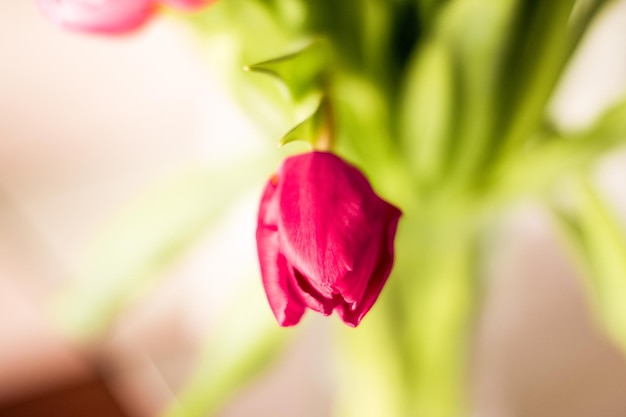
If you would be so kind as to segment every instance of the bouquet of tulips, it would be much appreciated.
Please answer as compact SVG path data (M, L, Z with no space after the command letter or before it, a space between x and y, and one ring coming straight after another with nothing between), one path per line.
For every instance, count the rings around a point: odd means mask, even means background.
M614 215L595 189L590 170L602 155L626 141L626 99L611 106L593 123L575 132L562 128L547 110L551 97L590 25L611 0L35 0L43 13L64 28L106 36L121 36L137 31L154 19L169 16L196 32L201 51L213 58L217 72L267 142L267 153L217 175L186 178L177 187L177 206L145 205L144 210L167 210L168 225L150 225L164 230L140 244L132 263L98 279L118 283L99 298L72 304L74 325L92 334L107 326L115 309L127 300L130 287L155 275L160 254L167 252L169 262L179 257L248 186L256 187L260 200L257 223L258 275L266 294L261 305L240 300L236 315L226 320L207 357L166 415L198 417L213 414L244 383L262 370L287 341L285 326L296 326L308 310L328 316L335 312L346 325L335 330L339 358L334 402L337 417L456 417L468 415L465 389L468 343L481 294L481 268L489 254L488 237L498 218L522 199L532 198L540 202L561 228L563 240L589 283L587 287L600 323L621 347L626 348L626 239ZM112 238L109 249L128 239L127 234ZM116 263L109 250L100 264ZM265 320L270 310L276 320ZM265 186L255 181L266 176Z

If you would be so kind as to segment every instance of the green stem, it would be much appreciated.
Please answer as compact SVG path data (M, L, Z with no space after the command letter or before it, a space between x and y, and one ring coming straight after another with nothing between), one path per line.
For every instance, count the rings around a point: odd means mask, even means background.
M406 327L407 343L411 348L413 368L411 416L456 417L462 415L465 410L465 359L469 327L476 296L474 271L476 251L473 235L470 231L447 234L433 233L440 230L448 230L449 225L454 223L454 219L441 218L429 224L422 223L417 240L411 248L414 261L411 282L405 285L405 303L408 316Z

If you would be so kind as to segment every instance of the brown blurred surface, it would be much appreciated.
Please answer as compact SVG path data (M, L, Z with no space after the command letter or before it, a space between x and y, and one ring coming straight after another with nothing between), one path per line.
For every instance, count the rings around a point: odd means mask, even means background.
M19 283L0 276L0 404L12 401L14 398L26 396L34 392L43 392L55 386L65 384L72 380L86 378L90 375L90 368L69 345L51 330L35 300Z
M70 384L54 386L51 390L15 400L11 403L0 406L0 416L7 417L128 417L119 406L104 384L103 380L98 378L91 378L74 381Z

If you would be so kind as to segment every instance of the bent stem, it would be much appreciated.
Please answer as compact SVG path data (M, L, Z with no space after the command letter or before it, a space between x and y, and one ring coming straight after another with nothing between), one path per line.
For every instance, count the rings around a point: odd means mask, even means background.
M321 114L322 121L322 125L318 136L315 140L313 146L315 150L327 152L332 151L335 140L335 118L331 101L327 94L322 97L319 110Z

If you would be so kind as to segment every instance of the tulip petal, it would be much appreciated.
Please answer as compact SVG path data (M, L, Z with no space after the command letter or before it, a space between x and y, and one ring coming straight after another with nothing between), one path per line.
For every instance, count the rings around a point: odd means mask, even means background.
M401 212L395 207L386 203L385 224L386 229L380 233L382 240L380 253L376 263L376 267L369 281L364 294L361 300L351 304L347 303L337 307L337 311L342 320L347 324L354 327L358 326L362 319L372 307L380 294L390 274L393 265L394 255L394 239Z
M372 275L376 266L381 248L381 241L377 238L379 234L385 232L379 232L374 240L373 238L363 242L363 247L359 261L356 267L344 275L341 280L337 281L334 286L335 290L341 294L343 303L351 304L361 300L367 288Z
M297 270L293 270L294 288L306 306L307 307L315 311L323 314L327 316L333 312L336 306L342 302L342 299L336 297L328 299L321 294L311 285L310 280Z
M384 205L372 204L372 200L379 201L365 177L357 169L330 153L313 152L288 158L283 165L279 177L281 182L279 227L282 250L292 266L303 274L314 289L326 299L331 300L337 295L335 284L340 281L362 261L364 242L380 234L379 229L380 218L384 213Z
M150 16L155 9L153 0L36 0L41 11L49 18L58 24L71 29L98 33L117 34L130 31L142 25Z
M263 283L270 306L280 326L292 326L299 322L305 310L304 304L300 302L300 297L293 287L292 271L284 255L280 253L278 233L276 225L278 204L275 198L276 186L271 180L267 185L262 198L258 219L256 238Z

